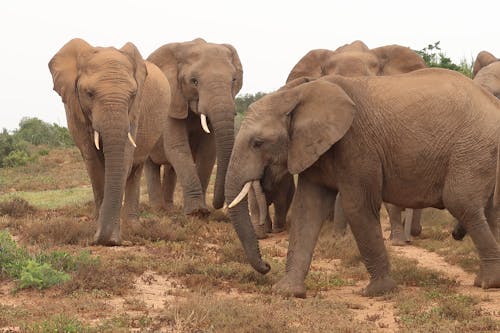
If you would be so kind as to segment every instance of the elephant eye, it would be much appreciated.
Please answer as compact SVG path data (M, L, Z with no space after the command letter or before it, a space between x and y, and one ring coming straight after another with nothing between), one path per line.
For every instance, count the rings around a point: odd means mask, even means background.
M197 79L195 78L191 78L190 82L195 86L198 86L198 82L199 83Z
M233 78L232 81L234 83L238 80L235 78Z
M89 98L92 99L95 95L94 91L90 90L87 90L86 93Z
M262 139L256 138L254 140L253 138L252 144L252 148L257 149L261 147L263 145L264 141Z

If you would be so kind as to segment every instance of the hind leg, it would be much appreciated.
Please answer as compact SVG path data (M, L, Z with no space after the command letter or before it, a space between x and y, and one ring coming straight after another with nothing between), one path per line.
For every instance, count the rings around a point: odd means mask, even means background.
M473 241L478 251L480 259L480 270L474 282L474 286L479 286L483 288L500 288L500 248L486 220L485 209L480 207L480 205L473 206L470 201L466 201L459 203L455 202L447 207L451 214L463 225Z
M401 219L402 213L403 210L399 207L395 205L388 203L384 203L389 216L389 218L391 229L390 238L392 246L402 246L406 245L406 239L404 234L403 223Z
M500 245L500 229L499 231L500 223L500 207L494 207L492 201L493 200L489 200L488 204L485 210L485 214L486 216L487 222L492 233L498 244L499 242Z

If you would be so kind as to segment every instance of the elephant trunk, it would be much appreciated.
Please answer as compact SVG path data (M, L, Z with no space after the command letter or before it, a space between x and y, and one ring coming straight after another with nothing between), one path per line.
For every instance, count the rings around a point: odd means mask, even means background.
M224 197L225 179L232 150L234 142L234 111L227 112L225 117L214 116L212 123L215 133L216 153L217 163L216 180L215 178L213 204L214 208L218 209L222 208L224 201Z
M217 167L216 177L214 187L213 208L218 209L223 208L224 200L225 177L234 142L234 121L235 105L234 100L231 94L231 87L217 82L209 86L209 92L204 93L200 92L200 97L199 112L208 116L215 135Z
M245 197L241 202L232 208L229 208L229 215L230 217L236 232L243 246L246 255L249 262L255 270L262 274L265 274L271 269L268 263L262 260L258 242L255 232L250 219L248 208L248 203ZM236 163L231 163L228 170L226 177L225 191L226 197L226 202L231 203L240 192L246 182L239 174L239 170L242 170L241 166Z
M119 245L121 242L120 229L120 214L124 192L124 186L127 174L125 151L129 149L125 145L131 145L127 137L127 131L117 130L109 130L103 130L102 140L105 163L105 173L104 196L102 204L100 208L98 223L98 230L95 236L95 243L102 245Z

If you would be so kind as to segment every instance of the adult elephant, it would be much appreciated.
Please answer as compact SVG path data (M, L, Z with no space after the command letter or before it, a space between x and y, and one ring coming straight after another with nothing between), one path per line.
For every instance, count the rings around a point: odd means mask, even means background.
M302 297L306 294L304 281L310 266L314 248L323 222L329 212L338 192L342 193L342 205L366 267L370 275L370 283L364 291L364 295L378 295L395 289L396 285L389 273L389 264L380 226L380 209L382 201L416 209L431 207L446 209L465 226L478 250L481 263L474 285L486 288L500 287L500 248L495 239L498 229L500 176L497 172L500 161L498 146L500 135L500 102L469 79L455 72L439 69L425 69L397 76L349 78L334 75L301 84L300 79L252 104L244 119L237 136L227 174L226 199L229 204L229 214L250 263L258 272L267 273L271 267L261 259L258 243L249 218L245 192L249 182L277 182L285 173L298 174L298 184L292 207L292 217L285 275L273 288L280 293ZM412 129L408 130L406 123L412 123Z
M73 39L61 48L49 62L49 68L53 78L54 89L61 97L65 107L69 131L84 160L92 185L94 196L98 226L94 239L96 244L107 245L117 245L121 244L120 227L120 215L123 197L126 196L122 215L125 219L137 217L140 179L144 162L165 129L165 120L170 101L170 89L168 81L163 74L154 64L144 61L136 47L131 43L127 43L120 50L113 47L94 47L81 39Z
M335 74L348 77L363 76L382 76L406 73L415 70L425 68L426 64L420 56L409 48L397 45L390 45L369 49L363 42L358 40L340 47L335 50L320 49L312 50L299 60L290 73L287 79L287 83L301 77L317 78L327 75ZM295 187L291 175L287 175L279 186L272 189L264 190L268 204L274 203L276 213L273 231L281 231L285 224L286 214L290 206L291 200L285 200L292 197ZM404 232L401 217L403 208L392 205L386 205L390 217L391 229L391 237L393 245L405 245L409 239L410 233L415 236L421 233L420 217L421 212L408 212L411 216L411 228L406 228L407 232ZM269 231L271 223L269 217L265 222L262 216L267 214L253 207L251 211L259 239L264 237L263 226L265 231ZM347 224L339 207L338 203L334 212L337 217L334 221L334 227L336 234L344 234ZM258 201L253 186L249 195L249 203L254 207L258 207L253 203Z
M204 214L208 212L205 202L205 194L215 161L217 157L217 171L214 190L213 207L217 209L222 208L224 201L224 184L227 167L234 141L234 125L235 105L234 100L242 85L243 73L242 66L235 48L228 44L220 44L208 43L202 39L196 39L188 42L167 44L159 48L149 56L148 60L157 65L169 80L172 92L172 103L168 116L175 124L168 134L172 139L165 148L170 151L181 144L190 150L189 157L182 161L175 161L165 155L163 147L159 144L152 152L146 164L146 173L149 196L152 205L157 208L168 208L173 202L173 194L179 169L184 169L184 179L180 181L189 185L184 187L184 210L186 214L199 213ZM160 165L164 165L164 173L162 178L160 172Z

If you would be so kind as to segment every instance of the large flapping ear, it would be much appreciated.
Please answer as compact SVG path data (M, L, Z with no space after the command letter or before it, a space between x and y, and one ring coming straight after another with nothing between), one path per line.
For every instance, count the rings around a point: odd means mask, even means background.
M350 127L353 121L356 110L355 104L342 88L337 85L324 80L318 80L311 82L302 84L290 90L295 92L299 97L300 101L291 113L290 136L290 140L288 148L288 169L290 173L297 174L303 171L309 167L336 142L342 138Z
M181 51L185 47L183 43L171 43L162 46L153 52L147 59L149 61L153 63L160 68L169 81L171 92L171 103L169 113L170 117L178 119L185 119L188 115L188 104L182 93L179 72L182 60Z
M473 79L479 71L484 67L496 61L499 61L500 59L497 58L490 53L486 51L481 51L477 56L473 66L473 77L472 75Z
M379 60L380 67L379 68L379 75L389 75L400 74L409 72L427 67L423 59L415 52L409 48L397 45L386 45L388 46L379 47L371 50Z
M232 45L228 44L221 44L223 45L229 49L232 53L232 63L236 70L236 75L235 79L236 79L235 83L234 83L232 92L233 98L237 95L241 88L243 83L243 69L238 54L236 50Z
M309 77L318 78L325 75L323 68L334 53L333 51L325 49L317 49L309 51L304 57L302 57L299 61L293 68L290 73L287 79L287 83L297 78L304 76Z
M81 39L75 38L67 43L53 56L48 65L53 78L53 89L61 96L63 103L70 104L77 99L75 84L78 76L78 62L79 58L91 53L94 49L91 45Z

